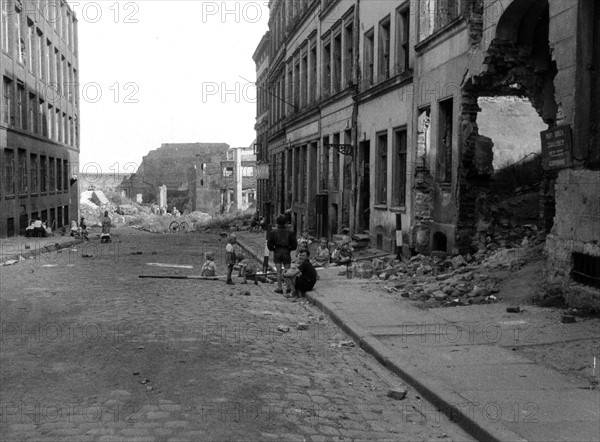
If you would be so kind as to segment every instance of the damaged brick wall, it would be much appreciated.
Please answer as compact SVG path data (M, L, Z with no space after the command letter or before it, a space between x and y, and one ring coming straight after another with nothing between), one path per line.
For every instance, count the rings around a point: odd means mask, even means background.
M540 28L545 37L540 37L531 45L525 45L509 40L496 38L490 44L483 63L487 65L487 70L483 73L467 80L463 88L461 113L460 117L461 127L462 156L459 167L459 194L456 245L462 253L475 252L479 245L473 241L476 235L478 222L490 220L489 206L487 202L491 176L493 172L491 151L494 141L478 133L477 115L480 110L477 101L479 96L506 96L513 95L527 97L545 123L551 126L555 125L555 120L558 107L554 98L554 85L553 80L557 72L555 64L551 59L547 38L547 24L540 24ZM548 230L551 226L554 210L553 176L547 173L541 186L540 205L540 217Z

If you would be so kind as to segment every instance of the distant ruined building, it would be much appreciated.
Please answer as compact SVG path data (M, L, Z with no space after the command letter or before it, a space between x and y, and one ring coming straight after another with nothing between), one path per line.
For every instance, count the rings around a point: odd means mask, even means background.
M239 174L242 183L241 208L246 209L254 200L256 191L255 166L255 155L248 156L248 149L235 149L224 143L165 143L160 148L150 151L143 159L136 173L124 179L119 187L128 197L141 203L159 203L159 187L164 185L167 189L168 210L175 204L180 211L200 211L211 214L229 212L232 203L235 199L234 176L235 167L233 151L239 150L242 156Z
M202 168L202 164L208 165L207 171L213 171L212 175L217 175L220 162L226 158L229 145L224 143L164 143L160 148L150 151L143 159L136 173L123 181L120 188L126 192L127 196L135 200L141 195L142 203L158 203L158 186L166 185L169 197L179 196L184 197L194 188L193 182L194 178L189 169ZM215 187L216 199L219 194L219 188ZM216 182L216 178L211 181Z

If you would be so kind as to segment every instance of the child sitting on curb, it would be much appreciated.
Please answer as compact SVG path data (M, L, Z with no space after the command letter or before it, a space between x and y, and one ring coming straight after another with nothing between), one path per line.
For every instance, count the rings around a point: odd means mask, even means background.
M318 278L318 274L309 259L310 253L309 249L300 249L298 253L298 258L300 262L297 268L285 270L284 276L288 284L292 289L292 293L291 297L294 298L304 297L306 292L312 290Z
M334 250L332 257L333 261L339 265L348 265L352 263L353 257L353 249L351 245L351 240L350 236L344 236L340 245Z
M327 238L322 237L316 252L316 256L314 259L314 264L318 266L325 266L329 264L331 257Z
M205 255L205 261L202 267L201 272L201 276L209 277L213 277L216 276L216 266L214 262L214 253L208 251Z

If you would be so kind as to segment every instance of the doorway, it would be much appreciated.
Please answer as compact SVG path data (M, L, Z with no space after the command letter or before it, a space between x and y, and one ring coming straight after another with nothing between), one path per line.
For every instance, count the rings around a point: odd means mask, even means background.
M359 188L358 206L359 222L359 231L369 230L370 226L370 141L367 140L359 143L359 168L358 172Z

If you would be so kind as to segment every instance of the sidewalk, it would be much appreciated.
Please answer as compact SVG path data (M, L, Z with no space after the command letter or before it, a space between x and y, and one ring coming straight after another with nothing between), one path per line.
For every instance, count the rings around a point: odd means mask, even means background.
M446 414L477 439L488 441L600 441L600 390L590 390L588 383L571 381L558 372L535 363L511 351L511 345L520 345L529 339L538 342L546 338L538 332L541 328L505 311L506 306L501 303L460 308L421 309L409 302L386 295L382 288L360 279L349 280L338 275L339 267L319 271L320 277L316 290L307 294L308 299L324 311L360 345L437 407L432 410L416 409L416 404L403 404L403 410L434 420L439 412ZM261 259L265 235L240 232L237 237L241 246Z
M24 237L20 236L0 239L0 264L15 261L19 261L21 258L26 259L37 256L40 254L50 252L69 247L73 245L82 243L84 239L58 235L40 238L41 237Z

